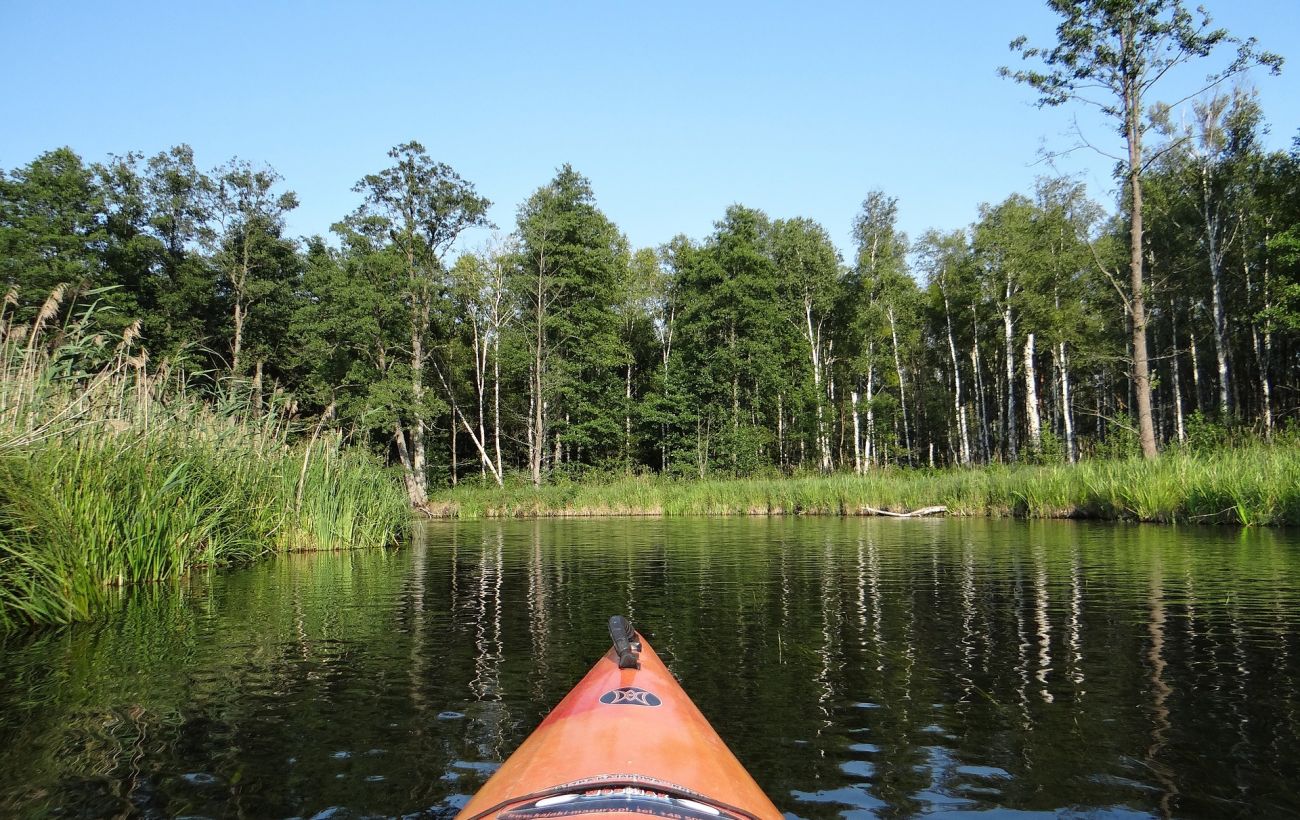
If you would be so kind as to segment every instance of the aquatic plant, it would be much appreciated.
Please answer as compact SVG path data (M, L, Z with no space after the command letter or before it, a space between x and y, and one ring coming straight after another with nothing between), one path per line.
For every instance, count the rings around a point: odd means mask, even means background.
M93 307L84 310L50 332L64 294L59 288L30 326L15 325L8 315L0 315L0 630L24 623L63 623L88 617L102 604L113 586L176 579L197 566L219 566L247 561L274 551L384 546L402 535L410 515L397 478L361 449L347 447L338 432L317 427L309 439L301 435L287 399L275 395L263 400L235 385L201 387L189 376L164 366L152 370L133 324L117 339L94 332Z

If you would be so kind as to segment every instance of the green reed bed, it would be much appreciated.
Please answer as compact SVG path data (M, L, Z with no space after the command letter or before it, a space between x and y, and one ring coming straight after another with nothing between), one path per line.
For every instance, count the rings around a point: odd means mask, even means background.
M242 563L274 551L384 546L400 538L409 522L409 510L397 479L366 453L343 446L338 433L317 427L309 438L275 402L260 408L249 400L199 398L181 375L149 371L146 355L134 349L134 329L112 341L90 333L91 317L85 315L61 328L54 346L45 345L43 324L57 313L57 291L48 308L28 327L0 320L0 631L24 624L70 622L90 616L116 586L178 578L194 568Z
M1169 452L1152 462L1139 459L1086 461L1076 465L1004 466L942 470L879 470L860 476L844 474L787 478L678 480L649 477L624 478L600 482L497 488L461 487L440 495L450 513L465 518L529 516L636 515L862 515L877 510L903 512L929 506L945 506L950 515L978 515L1254 525L1300 525L1300 445L1289 441L1201 453Z

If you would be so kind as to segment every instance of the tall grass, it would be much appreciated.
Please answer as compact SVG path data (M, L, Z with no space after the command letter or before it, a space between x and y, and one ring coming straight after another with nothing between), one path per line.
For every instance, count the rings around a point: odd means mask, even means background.
M525 484L509 484L505 489L463 486L443 494L440 499L452 514L466 518L522 516L867 514L869 508L902 511L943 504L951 515L979 515L1253 525L1300 525L1300 442L1288 441L1272 444L1261 443L1206 453L1170 452L1151 462L1139 459L1086 461L1077 465L1007 466L943 470L884 470L858 476L844 474L774 479L675 480L641 476L591 484L562 484L535 489Z
M12 295L0 317L0 630L27 623L63 623L88 617L102 604L112 586L177 578L195 567L235 564L278 550L382 546L400 537L410 516L395 477L362 451L345 447L337 431L303 440L283 400L262 404L232 392L203 398L183 374L150 368L133 326L117 339L94 333L93 316L87 311L54 328L64 293L56 291L32 324L13 322Z

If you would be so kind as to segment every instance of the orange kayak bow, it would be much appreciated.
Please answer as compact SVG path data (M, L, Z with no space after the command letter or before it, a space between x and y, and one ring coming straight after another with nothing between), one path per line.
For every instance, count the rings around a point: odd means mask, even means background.
M609 621L614 645L568 694L460 812L456 820L537 820L583 815L589 817L658 817L679 820L779 820L781 815L692 702L656 654L624 618L616 616Z

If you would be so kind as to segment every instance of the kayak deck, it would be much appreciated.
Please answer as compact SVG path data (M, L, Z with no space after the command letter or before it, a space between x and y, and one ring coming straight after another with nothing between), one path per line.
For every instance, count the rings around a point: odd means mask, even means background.
M579 815L605 817L647 815L688 820L745 819L771 820L782 817L649 646L621 618L611 619L611 631L627 629L626 637L607 652L459 813L458 820L554 818Z

